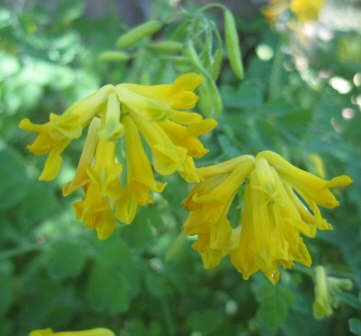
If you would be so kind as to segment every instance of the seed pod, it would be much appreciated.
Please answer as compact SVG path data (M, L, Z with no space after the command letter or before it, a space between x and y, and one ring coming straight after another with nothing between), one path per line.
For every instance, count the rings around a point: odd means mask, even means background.
M223 58L223 52L222 48L220 48L216 50L214 56L213 55L212 72L212 77L215 81L219 76L222 64Z
M148 45L147 47L152 50L161 53L169 53L178 52L182 50L183 46L183 44L177 41L169 40L164 40L162 41L154 42Z
M103 61L112 62L124 62L129 60L131 56L129 54L122 51L105 51L99 55L99 60Z
M151 35L155 33L161 29L163 25L160 21L155 20L151 20L132 29L119 37L116 43L116 46L120 48L127 48L131 47L137 43L137 42L143 38Z
M202 72L206 72L200 58L195 49L192 41L190 39L187 43L186 48L186 54L189 58L193 65L194 66L200 71Z
M242 79L244 75L241 52L238 37L235 21L233 15L230 10L224 10L224 20L225 38L227 53L231 68L236 76L240 79Z
M191 64L191 62L189 58L184 56L167 56L159 58L162 60L169 61L173 62L176 66L190 66Z
M213 79L207 79L200 87L199 92L200 90L200 107L203 113L207 116L220 115L222 114L223 106L222 100L216 85Z

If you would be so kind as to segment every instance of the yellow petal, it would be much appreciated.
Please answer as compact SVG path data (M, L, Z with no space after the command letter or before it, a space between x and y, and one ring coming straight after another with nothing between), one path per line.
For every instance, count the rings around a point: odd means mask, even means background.
M270 151L265 151L258 154L257 157L262 157L266 159L283 177L287 181L296 188L296 190L303 194L308 198L320 205L327 208L332 208L338 206L339 203L329 189L330 188L341 186L346 186L351 183L352 180L347 176L343 176L335 178L330 181L324 180L323 179L296 167L291 164L279 155Z
M179 167L178 171L180 175L186 182L191 183L196 183L200 182L200 178L199 177L195 166L194 161L191 156L187 155L185 160L181 166Z
M134 114L138 114L142 118L149 121L156 120L163 120L168 117L171 113L171 107L167 104L158 99L151 97L144 96L136 92L132 89L130 89L124 84L119 84L116 88L117 96L118 100L128 108Z
M87 171L91 165L93 161L95 155L95 151L98 139L97 134L100 127L100 118L94 118L89 127L81 155L76 172L74 179L70 182L65 184L63 187L63 195L66 196L70 194L87 183L89 179Z
M174 81L173 85L173 89L174 91L181 90L186 90L193 91L205 80L202 76L198 74L193 72L189 72L181 75Z
M191 157L195 157L199 158L205 155L208 151L197 137L191 134L190 133L187 128L174 122L168 120L160 123L161 128L165 131L168 136L175 145L185 148L187 150L187 154L191 156Z
M254 157L249 155L243 155L237 157L230 160L224 161L220 163L213 165L205 167L202 167L197 169L198 173L202 180L203 179L207 179L213 176L227 174L234 170L238 165L249 161L253 161L254 163Z
M99 131L99 136L107 140L116 140L124 134L124 128L120 121L121 112L120 109L120 104L115 94L111 93L108 97L107 103L107 107L104 120L103 122L103 126L100 132Z
M59 336L115 336L115 335L111 330L104 328L93 328L95 329L91 329L79 331L71 331L55 332L51 329L33 330L35 331L30 332L29 336L52 336L50 335Z
M133 118L134 122L135 122L137 127L145 138L148 144L152 151L153 161L153 165L155 169L159 174L164 175L169 175L176 171L184 162L186 157L187 153L186 149L175 145L170 139L162 128L155 122L146 122L138 118Z

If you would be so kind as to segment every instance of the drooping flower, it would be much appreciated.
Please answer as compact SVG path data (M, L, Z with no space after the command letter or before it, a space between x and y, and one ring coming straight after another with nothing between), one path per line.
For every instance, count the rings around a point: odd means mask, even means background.
M260 153L254 158L250 156L242 156L213 166L197 169L202 181L194 187L184 204L190 214L184 226L187 234L199 236L193 247L201 254L205 268L216 266L224 255L229 255L235 268L247 279L256 272L262 271L273 284L279 280L279 265L290 269L295 261L307 266L311 266L311 258L302 237L314 237L317 230L329 230L333 228L322 216L318 206L332 208L337 206L338 202L329 188L348 186L352 180L347 176L339 176L328 181L307 172L294 166L274 152L265 151ZM227 217L232 201L243 183L245 184L241 219L241 224L233 229Z
M254 164L254 158L248 155L239 157L216 165L198 169L198 173L202 181L194 187L190 194L183 204L186 209L190 212L189 216L184 225L185 232L189 235L197 235L199 239L192 245L201 255L205 268L211 268L219 264L222 258L233 248L232 239L232 227L227 217L228 212L241 184L252 169Z
M71 142L81 136L84 128L88 127L86 139L74 178L63 186L63 195L68 195L79 189L83 189L84 195L83 199L73 203L77 218L83 221L87 227L96 229L99 240L109 238L115 227L117 219L125 223L131 223L139 206L152 203L152 192L161 192L166 184L155 181L153 169L161 175L169 175L177 172L188 182L198 182L199 178L192 158L203 157L207 152L198 137L216 127L216 121L212 119L203 119L200 114L181 110L193 108L199 97L193 92L203 80L198 74L189 73L180 76L173 83L150 86L131 84L106 85L90 96L83 99L66 110L63 115L50 114L50 121L42 125L34 124L27 119L20 121L20 127L25 130L39 133L33 144L27 148L36 155L49 154L44 168L39 180L53 180L60 171L62 161L61 154ZM152 160L151 164L144 148L145 141L151 152ZM125 156L122 161L117 153L125 148Z
M79 331L72 331L54 332L52 329L48 328L46 329L42 329L31 331L28 336L115 336L115 335L111 330L104 328L97 328Z

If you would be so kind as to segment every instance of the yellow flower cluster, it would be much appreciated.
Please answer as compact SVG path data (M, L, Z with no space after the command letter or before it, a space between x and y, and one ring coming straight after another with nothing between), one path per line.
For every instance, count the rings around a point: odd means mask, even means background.
M316 20L324 4L324 0L269 0L268 6L267 6L262 9L262 13L264 14L268 21L272 23L276 21L281 14L289 10L294 14L298 21L302 23L310 21Z
M323 6L324 2L324 0L292 0L290 4L290 9L295 15L300 22L304 22L316 20L318 17L320 11Z
M43 329L35 330L29 333L29 336L113 336L115 335L111 330L103 328L98 328L80 331L73 331L55 332L51 329L50 328L46 329Z
M28 149L36 155L49 154L39 180L52 180L58 175L62 161L62 153L71 142L81 136L83 129L89 125L87 134L74 179L63 187L63 195L69 195L81 187L85 192L82 200L75 202L74 207L77 218L83 221L87 227L96 229L99 240L109 238L115 227L116 219L124 223L132 223L138 207L152 202L151 191L161 192L167 184L155 181L153 169L161 175L169 175L177 171L187 182L198 182L199 178L192 158L200 158L208 152L197 137L216 127L216 121L212 119L204 119L199 114L181 110L190 109L197 103L198 96L193 92L204 79L196 73L188 73L179 77L171 84L148 86L130 84L106 85L93 94L81 100L66 110L62 115L50 114L50 120L44 124L34 124L27 119L21 120L20 127L25 130L39 133ZM144 145L143 140L148 144L152 157L152 165L149 161ZM125 168L119 154L123 153L126 163Z
M215 165L197 169L202 181L195 186L183 204L190 213L184 227L187 235L197 235L197 241L192 245L200 254L206 268L216 267L224 256L229 255L233 266L247 279L257 271L262 271L273 284L279 280L279 265L289 269L295 261L310 266L311 258L301 235L314 238L317 230L329 230L333 228L322 216L318 206L334 209L339 203L329 189L348 185L352 182L348 176L342 175L327 181L292 165L279 155L270 151L262 151L255 157L247 155L238 157ZM241 224L234 229L231 225L227 216L233 201L240 190L242 184L245 185L241 220Z

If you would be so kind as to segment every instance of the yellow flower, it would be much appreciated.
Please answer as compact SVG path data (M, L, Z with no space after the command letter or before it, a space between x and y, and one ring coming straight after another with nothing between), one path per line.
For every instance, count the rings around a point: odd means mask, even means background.
M64 150L71 142L71 141L80 137L83 129L92 119L101 107L105 99L113 86L107 85L102 88L95 93L85 98L68 108L62 115L50 114L49 122L41 125L35 124L27 119L23 119L18 126L24 130L39 133L34 142L28 146L29 151L37 155L41 155L49 153L45 166L39 178L41 180L52 180L57 176L60 170L62 161L61 155Z
M300 22L304 22L311 21L317 19L318 16L320 11L323 6L324 1L322 0L292 0L290 4L290 9L296 16Z
M190 194L183 204L190 214L184 225L185 230L188 235L198 235L198 240L192 245L201 255L205 267L210 268L216 266L232 247L232 228L227 218L227 214L234 198L240 186L253 167L254 158L251 156L241 156L234 159L212 166L198 169L198 173L202 180L198 185L194 187Z
M123 117L123 122L126 131L125 136L125 143L127 162L127 186L122 191L116 203L116 215L119 220L127 224L133 221L138 205L145 205L152 202L152 198L149 193L150 191L161 192L165 188L166 184L157 182L154 178L152 168L148 160L138 131L133 120L128 116Z
M197 169L203 181L194 187L184 204L190 214L185 224L185 232L190 235L199 235L194 247L201 255L206 268L216 266L224 255L229 255L235 268L247 279L257 271L262 271L273 284L279 280L279 265L290 269L295 261L307 266L311 266L311 258L301 235L314 238L317 229L326 230L333 228L322 216L318 206L332 208L339 205L329 188L346 186L352 182L348 176L340 176L328 181L311 174L292 165L275 152L265 151L258 154L255 159L251 156L242 156L213 166ZM233 229L226 217L235 196L245 180L244 198L240 225Z
M84 195L83 199L73 203L77 218L83 221L87 227L96 229L99 240L109 238L115 227L117 219L125 223L132 223L138 207L153 202L151 192L161 192L167 184L158 182L154 178L153 169L161 175L168 175L177 171L187 182L199 182L193 158L203 157L207 152L198 137L214 128L217 123L212 119L204 119L198 113L178 110L193 108L199 97L193 92L204 79L193 72L179 76L172 84L148 86L129 84L107 85L67 109L63 115L50 114L50 121L42 125L33 124L26 118L19 123L22 129L39 133L33 144L28 149L36 155L49 154L44 169L40 176L40 180L50 180L56 177L61 167L62 153L71 142L81 136L83 129L89 125L85 142L74 178L63 186L64 197L79 189L83 189ZM148 144L152 155L152 165L144 148L143 140ZM124 170L118 155L125 146Z
M115 335L111 330L103 328L98 328L80 331L71 331L59 332L55 332L51 329L50 328L46 329L42 329L31 331L28 336L115 336Z

